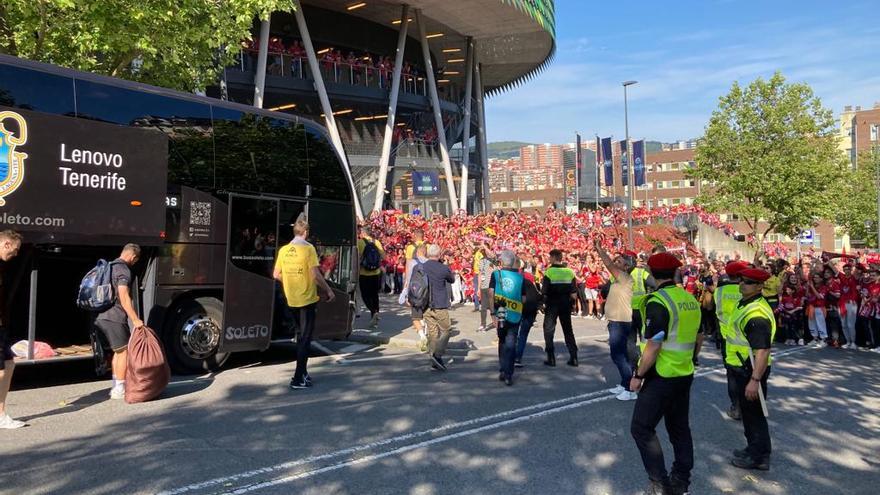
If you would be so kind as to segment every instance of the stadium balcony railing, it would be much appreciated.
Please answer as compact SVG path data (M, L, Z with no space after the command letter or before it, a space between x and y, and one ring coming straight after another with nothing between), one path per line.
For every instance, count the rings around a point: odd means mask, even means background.
M392 79L390 70L381 70L374 65L356 64L345 62L327 62L322 60L319 65L325 82L389 90ZM278 52L268 52L266 74L308 80L313 80L306 57ZM427 96L427 82L425 77L413 74L401 74L401 89L403 93L420 96ZM239 54L238 61L233 68L244 72L255 72L257 65L257 51L242 49Z

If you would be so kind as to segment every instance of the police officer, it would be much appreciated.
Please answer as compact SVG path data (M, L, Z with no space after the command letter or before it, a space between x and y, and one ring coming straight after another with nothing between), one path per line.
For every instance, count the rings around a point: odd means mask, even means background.
M630 272L632 279L632 296L631 300L632 310L632 332L627 341L627 347L628 357L631 363L638 363L639 357L639 349L636 343L636 335L642 327L642 310L644 306L647 295L650 291L656 289L656 282L651 275L648 269L643 266L643 263L640 258L638 265L633 268ZM632 256L639 260L636 254L630 251L625 251L623 255Z
M699 340L703 337L699 334L701 313L699 304L693 296L674 284L674 272L682 263L670 253L658 253L649 258L648 265L659 286L656 291L648 295L642 313L644 325L639 333L642 355L630 385L631 390L639 393L631 421L631 433L639 450L650 481L647 494L684 494L688 490L693 463L693 444L689 424L689 400L694 371L693 356ZM656 434L656 426L663 418L673 448L675 460L668 475L659 439Z
M516 356L517 338L523 311L526 289L523 276L517 267L517 257L510 249L500 252L499 259L503 268L492 273L488 292L489 298L486 303L492 300L494 307L493 317L497 328L500 369L499 379L509 386L513 384L514 361Z
M775 318L772 310L762 295L765 281L772 275L768 272L754 267L741 271L739 286L742 296L730 323L733 332L726 342L727 362L732 365L733 358L738 362L734 374L737 396L741 405L742 418L747 445L745 449L734 451L731 462L734 466L745 469L768 470L771 450L771 442L766 415L766 405L767 383L770 373L771 356L770 349L776 330Z
M720 279L713 295L715 310L719 325L719 332L723 340L727 340L732 333L730 326L731 318L741 298L739 287L739 275L742 270L750 267L745 261L734 261L727 264L725 268L726 278ZM741 420L741 413L735 389L735 382L733 376L734 370L728 363L726 352L726 346L722 344L721 351L725 364L727 379L727 386L730 405L727 413L729 417L735 420ZM734 357L732 362L736 362Z
M554 342L556 323L558 318L562 326L565 342L569 352L570 358L567 364L571 366L578 366L577 347L573 332L571 317L571 309L577 294L577 289L574 272L563 263L562 251L555 249L549 252L551 265L545 272L541 285L545 308L545 314L543 327L545 342L545 350L547 357L544 364L550 366L556 366Z

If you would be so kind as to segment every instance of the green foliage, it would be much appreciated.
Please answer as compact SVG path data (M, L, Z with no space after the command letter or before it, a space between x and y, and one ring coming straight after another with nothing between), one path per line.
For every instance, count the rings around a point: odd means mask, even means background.
M291 11L292 3L287 0L3 0L0 4L0 53L56 64L72 68L188 91L201 89L215 81L221 68L232 63L242 40L249 38L255 17L264 19L274 10Z
M878 211L877 205L878 197L878 174L880 174L880 150L872 152L868 151L864 152L859 156L858 167L846 172L836 206L834 220L839 225L854 239L865 241L868 247L877 247Z
M735 82L729 93L719 98L719 107L713 113L696 151L696 167L687 172L688 176L702 181L706 184L697 201L711 211L737 214L747 222L753 235L760 243L771 230L794 237L802 229L813 225L820 219L833 217L834 207L847 161L837 147L838 142L832 112L824 107L807 84L786 84L784 77L778 72L768 80L759 78L743 88Z

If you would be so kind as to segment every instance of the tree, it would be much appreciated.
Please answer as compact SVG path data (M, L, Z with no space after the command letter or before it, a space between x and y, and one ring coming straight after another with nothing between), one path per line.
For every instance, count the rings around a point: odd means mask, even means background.
M846 172L835 209L835 222L854 239L865 240L867 247L878 247L877 233L878 229L878 174L880 174L880 150L868 150L859 155L858 167Z
M86 71L134 80L187 91L200 90L215 81L221 69L232 64L242 41L250 38L255 18L265 19L274 10L292 10L292 2L283 0L3 0L0 4L0 53L51 63Z
M696 166L688 171L687 175L706 184L696 201L710 211L736 214L746 222L757 245L757 257L761 256L766 235L773 231L795 237L802 229L815 225L821 218L832 218L834 201L847 161L839 150L832 112L824 107L808 85L799 83L789 84L778 71L769 80L757 79L744 88L735 82L729 93L719 98L719 106L713 113L696 150Z

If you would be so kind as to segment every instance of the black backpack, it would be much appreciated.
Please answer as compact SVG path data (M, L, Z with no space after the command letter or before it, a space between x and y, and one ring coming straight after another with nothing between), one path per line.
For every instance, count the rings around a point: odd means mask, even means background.
M88 311L99 313L106 311L115 305L117 296L112 283L112 268L118 261L107 262L106 260L100 259L95 266L82 279L79 289L77 301L77 306Z
M360 264L365 270L372 271L379 269L381 265L382 257L376 245L371 241L364 240L364 248Z
M412 268L412 272L410 276L407 298L412 307L423 311L427 309L430 303L430 293L429 280L423 266L423 263L417 261Z

